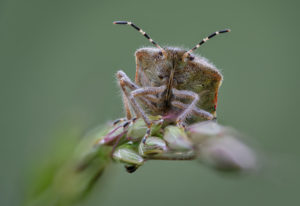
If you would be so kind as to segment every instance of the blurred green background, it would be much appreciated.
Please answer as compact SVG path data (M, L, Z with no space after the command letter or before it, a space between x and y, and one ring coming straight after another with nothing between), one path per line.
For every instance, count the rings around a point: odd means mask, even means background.
M205 36L219 29L230 28L233 32L215 38L196 51L210 60L224 73L224 81L220 91L218 109L219 123L230 125L250 136L261 152L264 166L258 174L239 177L224 175L215 172L195 162L179 162L157 161L148 162L134 174L127 174L121 165L114 165L104 174L105 184L100 182L88 198L79 205L175 205L231 205L300 205L299 191L300 183L299 147L300 141L299 130L299 74L299 34L299 1L174 1L88 1L1 0L0 5L0 89L1 93L0 110L1 139L0 148L1 167L0 184L0 205L21 205L26 189L25 173L34 160L45 153L53 141L52 137L57 129L80 123L83 131L123 115L120 94L114 75L117 70L122 69L134 79L135 67L134 52L138 47L151 45L139 33L128 27L114 26L112 20L131 20L148 32L155 41L162 45L182 46L191 48Z

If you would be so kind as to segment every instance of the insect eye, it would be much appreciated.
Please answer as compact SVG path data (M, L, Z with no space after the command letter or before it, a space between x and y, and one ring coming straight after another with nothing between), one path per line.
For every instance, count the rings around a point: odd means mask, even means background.
M190 56L188 57L190 61L193 61L195 57L194 56Z
M163 76L162 75L158 75L159 79L163 79Z
M157 53L159 54L155 56L156 60L158 60L163 59L163 55L162 51L160 51Z

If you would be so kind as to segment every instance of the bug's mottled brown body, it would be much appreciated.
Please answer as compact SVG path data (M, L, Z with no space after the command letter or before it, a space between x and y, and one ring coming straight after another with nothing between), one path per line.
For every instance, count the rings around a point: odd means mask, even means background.
M179 112L181 110L171 105L171 101L178 99L172 95L172 89L192 91L198 94L200 98L197 104L197 107L211 113L216 118L216 110L218 90L222 80L222 76L215 66L208 62L205 58L197 56L187 58L185 62L182 57L186 52L186 50L178 48L163 48L166 52L167 56L163 56L158 48L142 48L137 50L135 54L136 58L136 72L135 81L138 86L143 87L159 87L166 84L166 89L162 92L156 95L160 101L154 104L158 109L157 111L153 111L145 105L141 104L144 109L151 115L165 115L171 112ZM192 116L192 121L197 121L201 120L201 117ZM181 99L182 103L189 104L188 100Z
M176 122L177 125L183 127L185 123L193 123L199 121L216 119L216 111L218 91L222 81L222 75L218 70L203 57L190 54L211 38L219 34L228 32L231 30L221 30L213 33L204 39L194 47L188 51L183 49L167 47L163 48L153 41L147 33L131 22L123 21L117 21L113 24L129 25L138 31L152 43L157 48L149 47L138 49L135 54L136 58L136 70L135 83L122 71L117 71L117 76L122 91L125 110L127 119L132 119L132 109L137 117L142 117L148 127L148 129L143 141L150 135L150 130L152 123L149 118L148 115L161 115L165 119Z

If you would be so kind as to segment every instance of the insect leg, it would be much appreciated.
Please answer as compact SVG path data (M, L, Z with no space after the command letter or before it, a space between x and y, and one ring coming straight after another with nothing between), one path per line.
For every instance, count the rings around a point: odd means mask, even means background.
M126 89L126 87L130 87L129 88L133 86L132 82L128 79L122 75L122 73L126 74L120 70L117 74L117 75L121 89L122 89L123 93L126 98L130 103L133 109L137 116L138 117L142 117L149 128L150 126L151 128L151 123L149 119L146 115L145 113L131 93ZM128 106L129 108L129 105Z
M143 144L151 133L151 129L152 123L144 111L137 102L134 96L125 89L125 86L127 82L122 78L120 80L120 84L123 91L126 96L130 102L133 109L137 115L138 117L142 117L145 122L147 126L147 130L145 135L142 140Z
M118 71L117 74L118 79L124 78L127 82L129 82L131 83L127 85L131 90L135 90L140 88L140 87L130 80L130 78L122 71ZM152 101L153 99L153 102L157 102L157 98L149 93L150 94L144 97Z
M132 117L132 116L128 100L123 91L122 93L122 97L124 109L126 113L126 117L129 121Z
M127 87L131 90L135 90L141 88L138 86L130 80L130 78L122 71L118 71L117 73L117 77L119 81L123 78L126 83L127 81L126 87ZM155 97L152 95L146 95L148 96L140 97L141 102L146 105L153 111L157 111L157 108L150 102L155 102L156 97ZM129 109L129 105L128 100L126 96L123 91L123 101L125 106L126 104L125 104L126 102L128 107ZM125 107L125 111L127 112L128 111Z
M134 99L138 97L142 97L151 94L153 95L161 93L166 89L166 87L164 84L163 86L157 87L150 87L140 88L135 90L131 92L131 94ZM149 128L149 125L148 128L146 132L146 135L143 137L142 142L145 143L146 141L146 140L151 133L151 124ZM161 120L160 123L162 123Z
M119 82L120 87L122 92L122 97L124 109L126 114L126 118L129 120L130 119L132 119L132 117L129 103L127 98L124 92L125 88L123 88L122 83L121 85L120 79L123 78L123 73L126 76L124 72L120 71L116 73L116 75ZM121 121L116 120L113 124L116 124L120 122Z
M124 122L128 119L126 118L120 118L118 119L112 122L114 123L112 123L114 126L122 122Z
M182 126L183 124L183 123L187 117L187 116L191 114L196 106L197 102L199 101L199 97L197 93L191 91L183 90L178 90L174 88L172 90L174 96L178 98L185 99L191 99L192 101L183 111L177 118L176 122L178 126Z
M146 87L137 89L131 92L131 93L134 97L138 97L145 96L150 94L155 95L163 92L166 88L166 87L164 84L163 86L157 87ZM147 99L155 101L157 101L157 98L153 96L148 96Z
M212 114L195 106L193 109L192 113L197 116L201 117L208 120L211 120L215 117ZM180 109L185 109L189 106L188 105L178 101L172 101L171 104L175 107L176 107Z
M131 104L131 106L134 111L137 115L138 117L142 117L144 120L148 128L144 137L142 141L144 144L147 138L151 133L151 129L152 123L148 117L145 112L136 100L138 99L136 98L142 98L148 95L153 95L160 93L164 91L166 87L164 86L158 87L154 87L138 88L133 91L129 92L125 87L134 88L135 84L131 82L131 80L127 77L125 73L121 71L120 70L117 74L121 88L123 92L123 93ZM147 105L151 104L148 100L144 98L144 102L145 101L150 103L145 104ZM149 97L151 100L151 96Z
M163 86L157 87L150 87L140 88L133 91L130 93L132 94L134 98L139 97L139 98L143 97L152 102L158 103L161 100L154 95L164 92L162 91L165 91L166 87L164 84ZM155 121L160 124L164 123L163 122L163 119L159 119L161 120ZM147 137L143 139L144 142ZM150 130L149 133L150 135Z

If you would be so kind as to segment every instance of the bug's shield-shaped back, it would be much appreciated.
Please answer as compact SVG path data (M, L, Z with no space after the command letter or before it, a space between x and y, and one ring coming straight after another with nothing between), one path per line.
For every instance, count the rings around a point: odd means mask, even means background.
M191 59L184 60L183 55L185 54L186 50L178 48L165 48L167 56L163 56L158 48L141 48L135 53L136 57L136 75L135 80L138 85L142 87L156 87L164 85L170 90L173 88L180 90L191 91L196 93L199 95L200 99L197 104L197 108L207 111L216 117L216 112L218 91L223 79L222 75L216 67L201 56L196 56L190 57ZM190 123L206 120L198 116L198 117L192 115L189 119ZM182 99L181 102L188 105L190 103L190 99ZM162 110L168 110L171 108L163 108L164 105L161 105ZM165 99L172 102L172 99ZM163 98L165 94L158 98ZM173 98L171 94L169 98Z
M197 105L197 107L211 113L216 117L216 112L218 97L218 90L222 83L223 77L222 75L214 65L208 62L205 58L201 57L197 57L194 61L188 62L187 63L181 73L182 77L188 84L184 83L178 84L178 89L183 90L190 90L195 92L199 95L200 99ZM194 122L201 121L201 119L192 121Z

